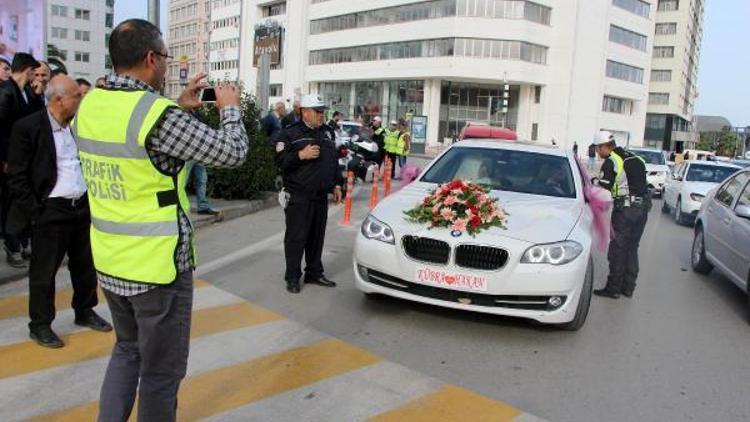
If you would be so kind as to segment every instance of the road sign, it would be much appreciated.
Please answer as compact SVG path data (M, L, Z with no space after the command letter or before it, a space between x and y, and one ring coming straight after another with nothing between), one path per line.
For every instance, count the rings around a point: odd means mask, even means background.
M187 56L183 55L180 59L179 77L180 81L180 85L185 86L188 84L188 67Z

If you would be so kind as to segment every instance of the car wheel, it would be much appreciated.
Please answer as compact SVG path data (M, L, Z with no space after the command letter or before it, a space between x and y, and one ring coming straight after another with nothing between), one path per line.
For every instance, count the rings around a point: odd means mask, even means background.
M674 213L674 219L677 225L687 225L687 216L686 214L682 212L681 202L681 198L678 198L675 206Z
M713 265L706 259L705 252L704 232L702 226L698 226L695 231L691 254L691 264L694 272L702 274L708 274L713 269Z
M669 214L670 210L668 205L666 201L666 199L662 199L662 205L661 210L663 214Z
M579 330L584 325L589 311L592 293L594 273L592 259L589 257L587 268L581 294L574 318L570 322L556 325L561 330L575 331Z

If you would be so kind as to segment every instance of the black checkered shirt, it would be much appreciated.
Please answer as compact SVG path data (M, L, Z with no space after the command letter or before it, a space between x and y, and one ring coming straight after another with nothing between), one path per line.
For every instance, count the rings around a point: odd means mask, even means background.
M202 123L189 113L179 108L170 108L157 125L153 134L146 140L146 147L150 158L155 167L167 174L177 174L184 166L187 160L213 167L232 167L243 163L250 144L242 122L241 109L236 106L226 106L220 112L221 128L216 130ZM194 270L194 254L192 248L193 231L189 218L183 209L179 209L178 216L181 243L178 247L176 262L178 272L188 272ZM133 296L158 287L153 284L132 282L97 273L102 288L121 296ZM121 75L109 75L106 80L106 87L111 89L148 91L156 93L154 89L142 81Z

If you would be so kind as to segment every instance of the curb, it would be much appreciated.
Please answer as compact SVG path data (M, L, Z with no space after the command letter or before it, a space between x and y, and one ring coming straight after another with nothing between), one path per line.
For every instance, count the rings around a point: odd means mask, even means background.
M274 192L265 192L260 199L251 200L222 208L219 215L215 216L207 216L195 214L195 210L191 210L191 221L194 229L199 229L212 226L212 225L246 216L272 207L277 204L277 194ZM20 280L28 276L28 269L17 269L10 267L5 267L4 271L0 270L0 285Z

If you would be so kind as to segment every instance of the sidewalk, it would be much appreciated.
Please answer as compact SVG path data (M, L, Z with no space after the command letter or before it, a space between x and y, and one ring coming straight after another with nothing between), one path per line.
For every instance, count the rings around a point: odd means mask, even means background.
M191 218L194 228L198 229L209 226L213 224L238 218L276 205L276 193L272 192L267 192L260 199L248 201L246 200L234 200L210 199L211 207L221 213L215 216L207 215L200 215L196 213L195 197L191 197ZM11 267L7 264L4 253L0 253L0 285L17 280L21 279L27 276L27 269L20 269Z

